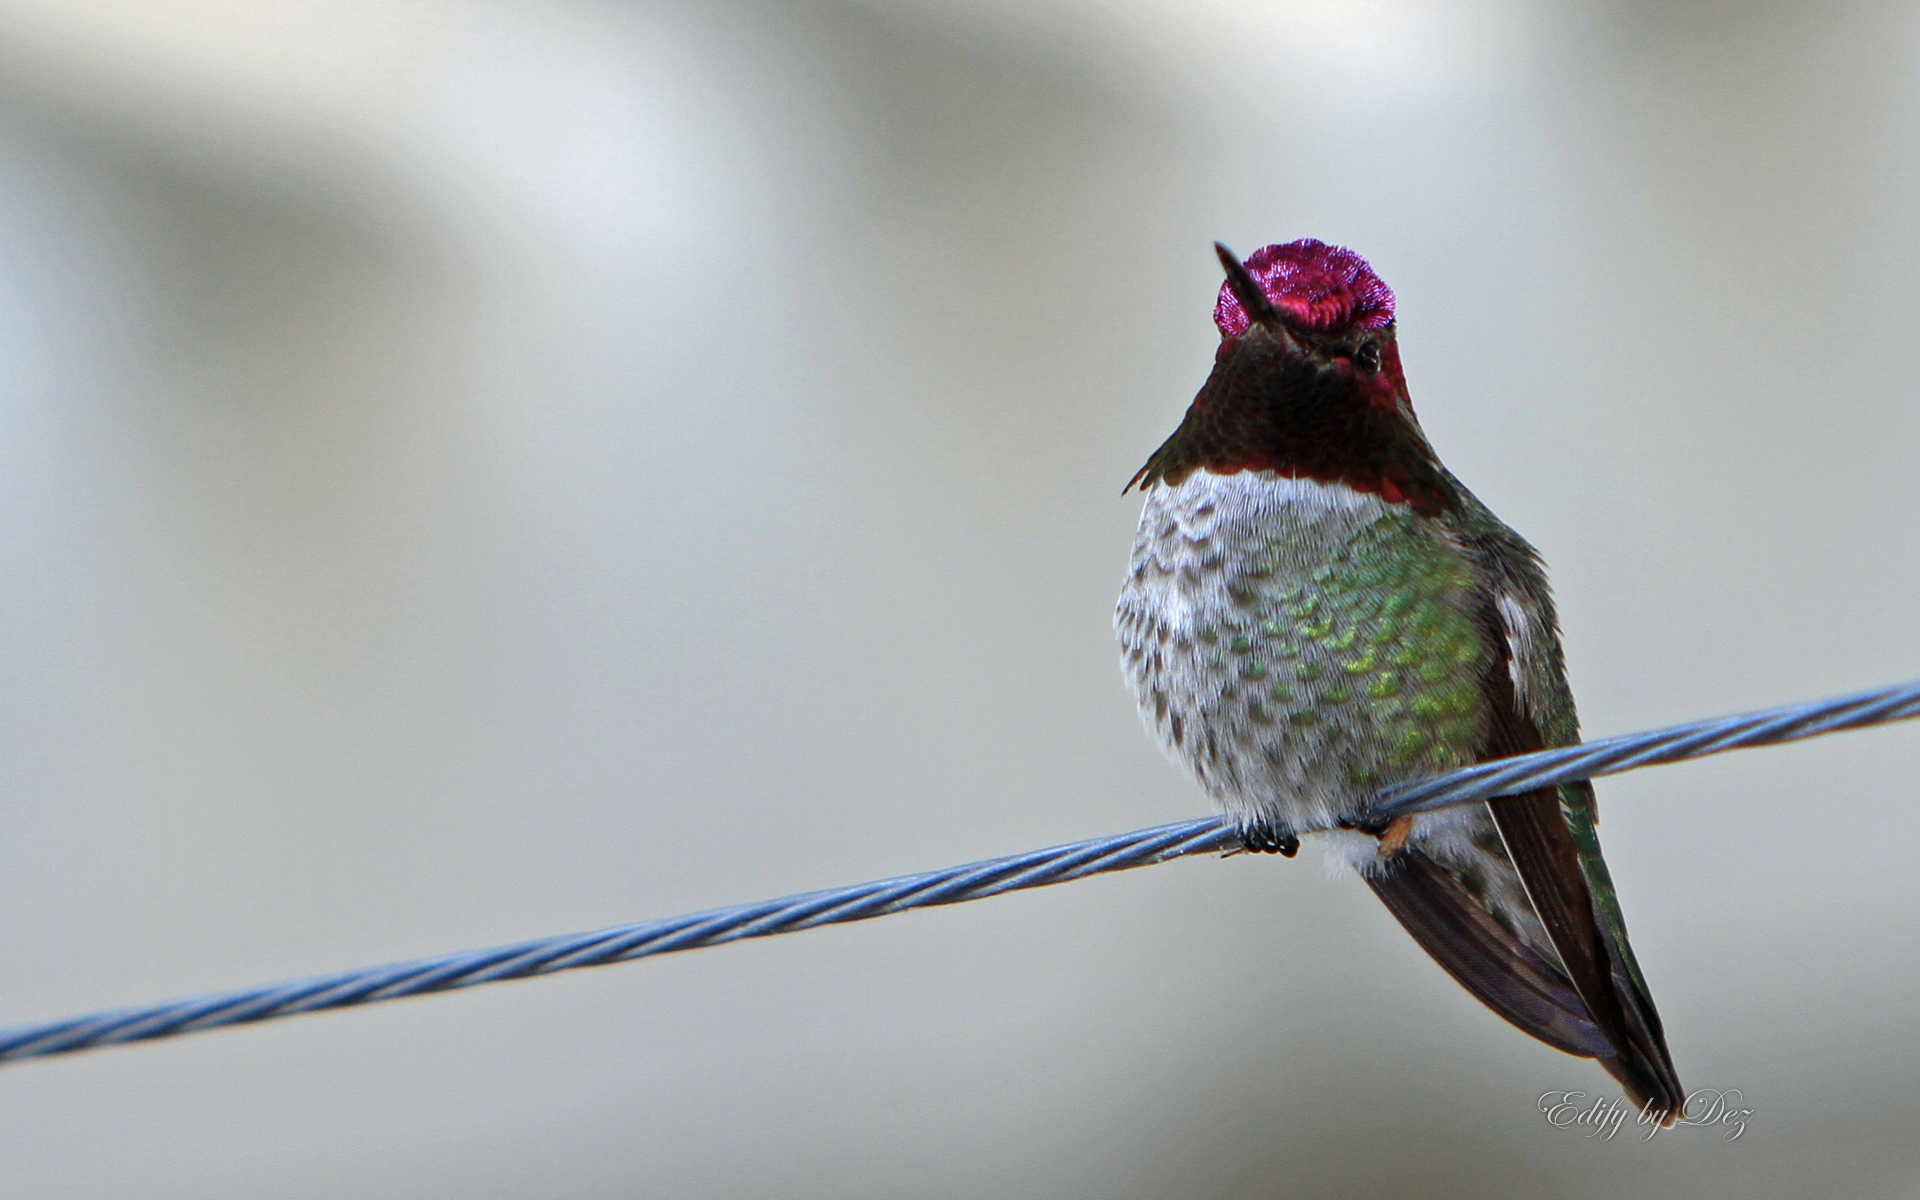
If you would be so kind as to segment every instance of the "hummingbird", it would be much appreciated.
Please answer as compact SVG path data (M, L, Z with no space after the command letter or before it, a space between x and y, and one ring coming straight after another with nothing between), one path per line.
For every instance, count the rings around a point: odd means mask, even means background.
M1211 372L1179 425L1127 485L1144 491L1144 506L1114 624L1144 723L1238 827L1246 848L1294 856L1304 835L1322 843L1332 870L1358 873L1422 948L1475 998L1516 1027L1560 1051L1598 1060L1641 1111L1671 1125L1685 1101L1651 994L1633 952L1598 838L1594 788L1584 781L1382 821L1375 810L1383 787L1467 765L1579 741L1556 615L1540 554L1441 465L1413 413L1396 341L1394 294L1358 253L1305 238L1263 248L1244 261L1216 242L1225 277L1213 314L1221 338Z

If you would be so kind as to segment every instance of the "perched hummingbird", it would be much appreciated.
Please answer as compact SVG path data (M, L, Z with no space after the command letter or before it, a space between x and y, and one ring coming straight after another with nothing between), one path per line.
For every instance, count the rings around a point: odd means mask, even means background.
M1636 1104L1673 1122L1684 1098L1649 991L1634 957L1598 839L1594 789L1583 782L1381 822L1372 812L1380 788L1474 763L1579 740L1554 610L1539 554L1441 466L1414 416L1396 346L1393 292L1350 250L1306 239L1261 249L1244 263L1216 243L1226 275L1213 315L1222 337L1211 373L1177 429L1133 478L1146 500L1115 623L1144 721L1241 829L1248 848L1294 855L1303 831L1324 842L1332 866L1356 869L1417 942L1472 995L1520 1029L1562 1051L1599 1060Z

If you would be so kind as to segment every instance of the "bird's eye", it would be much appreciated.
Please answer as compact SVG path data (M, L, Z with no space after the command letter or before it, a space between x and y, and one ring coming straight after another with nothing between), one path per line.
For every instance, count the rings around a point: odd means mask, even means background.
M1377 371L1381 363L1380 353L1376 343L1366 342L1357 347L1352 356L1352 361L1357 368L1369 372Z

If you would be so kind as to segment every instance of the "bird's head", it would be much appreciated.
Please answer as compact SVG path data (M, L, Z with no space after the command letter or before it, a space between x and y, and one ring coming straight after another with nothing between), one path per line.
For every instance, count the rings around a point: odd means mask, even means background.
M1217 356L1221 361L1245 349L1267 357L1276 352L1280 357L1351 381L1355 398L1389 406L1405 402L1406 390L1395 339L1393 292L1359 254L1311 238L1263 247L1242 263L1225 245L1214 243L1226 275L1213 312L1222 340Z
M1433 512L1450 504L1449 487L1413 416L1396 341L1394 293L1357 253L1312 239L1265 247L1243 262L1221 244L1215 247L1226 273L1213 313L1221 338L1212 375L1196 397L1180 427L1135 477L1134 484L1178 483L1198 468L1221 474L1263 469L1287 477L1338 483Z

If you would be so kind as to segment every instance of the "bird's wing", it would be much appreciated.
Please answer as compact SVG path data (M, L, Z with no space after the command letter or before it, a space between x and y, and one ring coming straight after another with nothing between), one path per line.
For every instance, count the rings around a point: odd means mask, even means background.
M1505 847L1568 980L1615 1054L1598 1056L1635 1102L1674 1120L1685 1101L1654 1004L1632 954L1616 896L1599 847L1592 787L1584 784L1540 789L1487 802ZM1496 649L1485 683L1491 720L1483 758L1500 758L1578 739L1543 580L1530 553L1523 556L1500 555L1483 619Z

